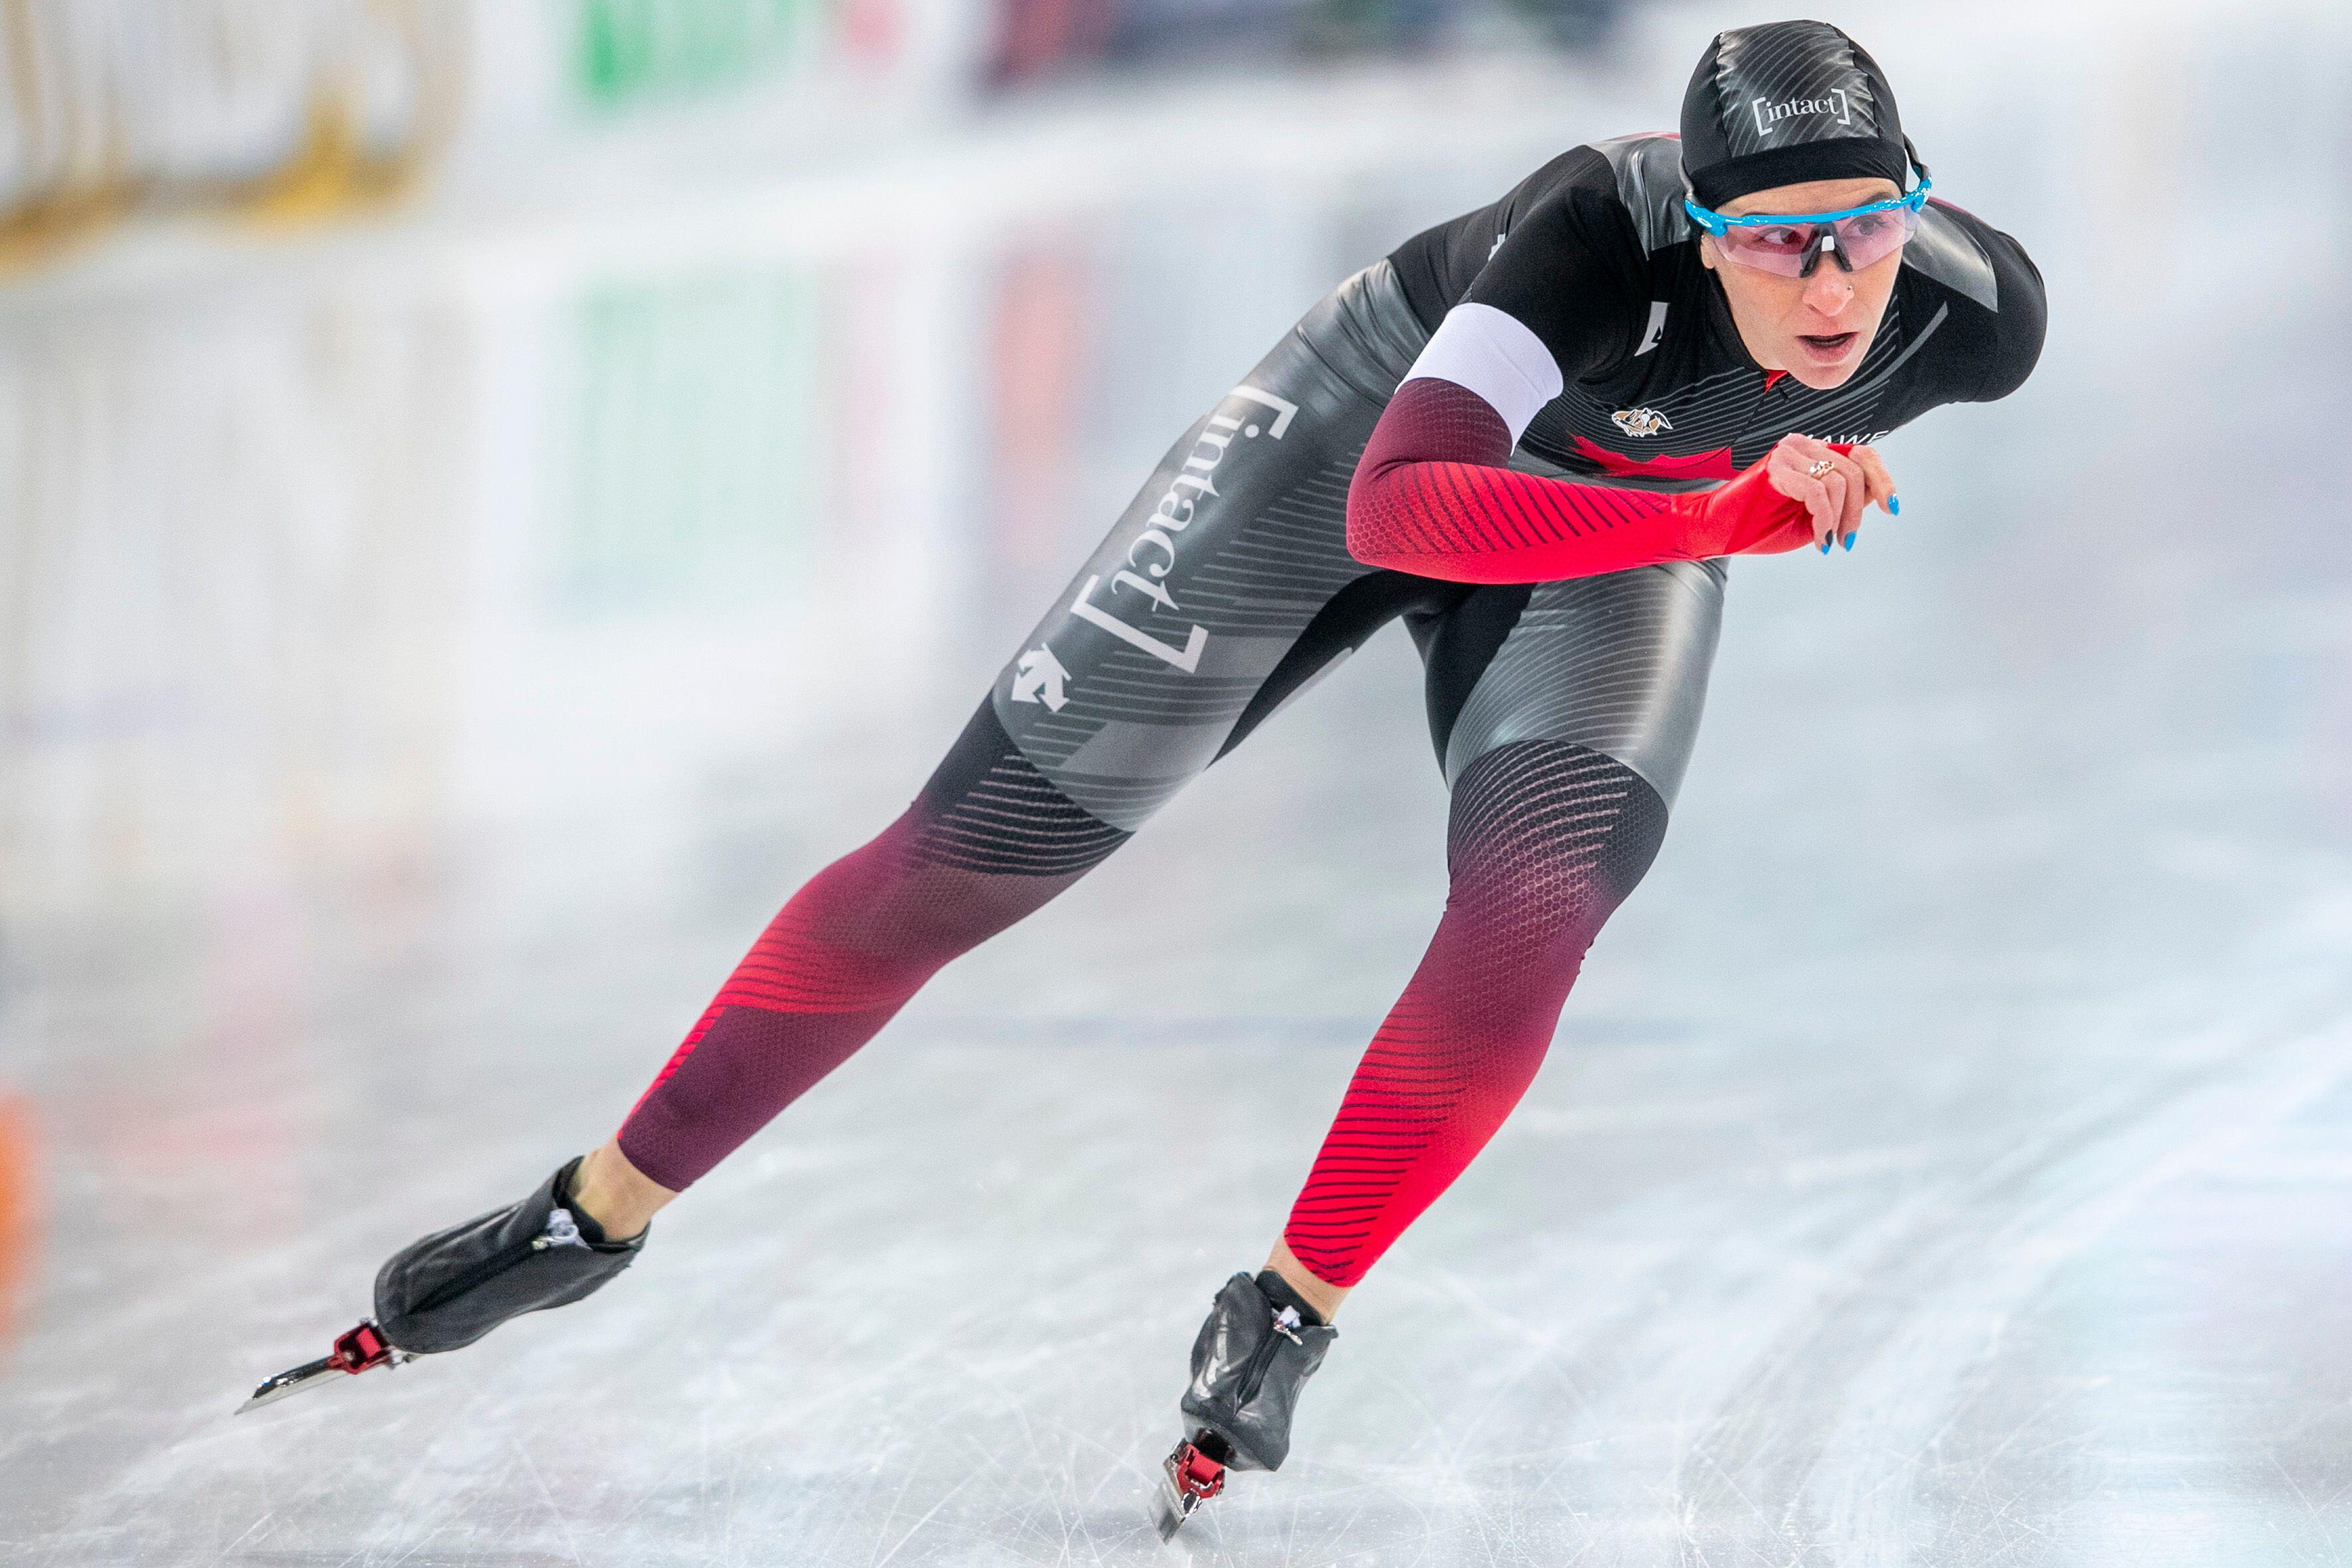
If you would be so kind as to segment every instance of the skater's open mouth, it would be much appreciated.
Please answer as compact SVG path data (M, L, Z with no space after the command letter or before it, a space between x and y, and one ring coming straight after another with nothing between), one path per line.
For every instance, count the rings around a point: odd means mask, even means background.
M1798 340L1811 359L1819 363L1832 363L1846 358L1861 336L1856 331L1832 334L1801 334Z

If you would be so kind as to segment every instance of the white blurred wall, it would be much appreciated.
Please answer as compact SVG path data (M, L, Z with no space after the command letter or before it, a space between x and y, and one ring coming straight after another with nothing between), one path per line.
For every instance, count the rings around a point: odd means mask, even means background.
M940 5L876 113L938 122L866 153L785 157L806 101L752 90L677 103L652 89L597 108L564 83L557 0L471 10L479 113L452 140L445 184L365 221L289 230L144 218L0 288L0 925L47 928L226 863L394 876L451 823L705 790L784 731L852 730L880 691L929 691L920 672L961 668L973 689L1172 434L1321 290L1424 224L1483 200L1573 141L1666 123L1703 38L1746 11L1689 5L1633 17L1608 54L1107 79L981 114L947 87L980 44ZM2126 7L1846 6L1848 23L1888 64L1942 192L2026 236L2053 283L2053 356L2031 391L2049 440L2071 439L2068 404L2129 409L2132 388L2069 384L2070 341L2168 376L2158 345L2227 335L2234 289L2324 289L2352 162L2345 18L2315 5L2184 4ZM856 735L879 789L910 790L939 736L923 726ZM710 647L736 649L728 680L684 679ZM627 693L622 711L582 712L574 688Z

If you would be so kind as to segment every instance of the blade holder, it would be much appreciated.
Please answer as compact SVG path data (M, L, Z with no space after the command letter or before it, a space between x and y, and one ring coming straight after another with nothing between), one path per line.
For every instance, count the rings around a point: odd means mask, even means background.
M392 1362L394 1351L373 1322L363 1322L335 1339L329 1360L342 1372L355 1374Z
M1181 1444L1167 1463L1170 1475L1180 1495L1192 1503L1216 1497L1223 1489L1226 1468L1188 1441Z

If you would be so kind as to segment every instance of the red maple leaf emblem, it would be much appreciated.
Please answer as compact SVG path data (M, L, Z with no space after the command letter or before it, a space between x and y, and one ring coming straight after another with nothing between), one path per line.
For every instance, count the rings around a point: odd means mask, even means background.
M1600 468L1607 475L1673 479L1702 478L1728 479L1738 477L1730 446L1685 456L1664 456L1648 459L1631 458L1579 436L1574 438L1578 454Z

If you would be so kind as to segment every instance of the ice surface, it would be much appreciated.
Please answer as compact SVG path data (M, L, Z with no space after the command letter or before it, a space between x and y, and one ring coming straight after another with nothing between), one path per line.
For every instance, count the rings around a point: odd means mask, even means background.
M1272 158L1206 180L1182 157L866 234L704 225L653 256L595 231L557 242L428 227L235 260L110 267L0 308L0 1560L16 1568L91 1563L1489 1564L2291 1564L2352 1554L2352 549L2339 516L2348 334L2342 210L2348 55L2339 32L2193 15L2121 37L1972 38L1929 21L1884 45L1944 192L2025 237L2049 277L2056 321L2042 371L2017 399L1938 414L1885 444L1908 504L1852 553L1741 564L1704 737L1658 868L1599 943L1548 1068L1502 1136L1350 1301L1282 1475L1246 1478L1164 1550L1145 1512L1194 1329L1220 1279L1264 1256L1364 1040L1437 918L1444 806L1409 647L1386 636L1222 765L1073 895L943 976L879 1041L663 1218L642 1264L593 1303L235 1421L243 1395L357 1319L376 1262L420 1231L509 1199L609 1128L780 899L907 799L1018 637L1171 437L1330 280L1569 141L1660 119L1689 41L1502 131L1391 94L1362 112L1414 156ZM1080 114L1020 155L1101 166ZM2180 129L2269 116L2265 162ZM1165 134L1207 145L1175 97Z

